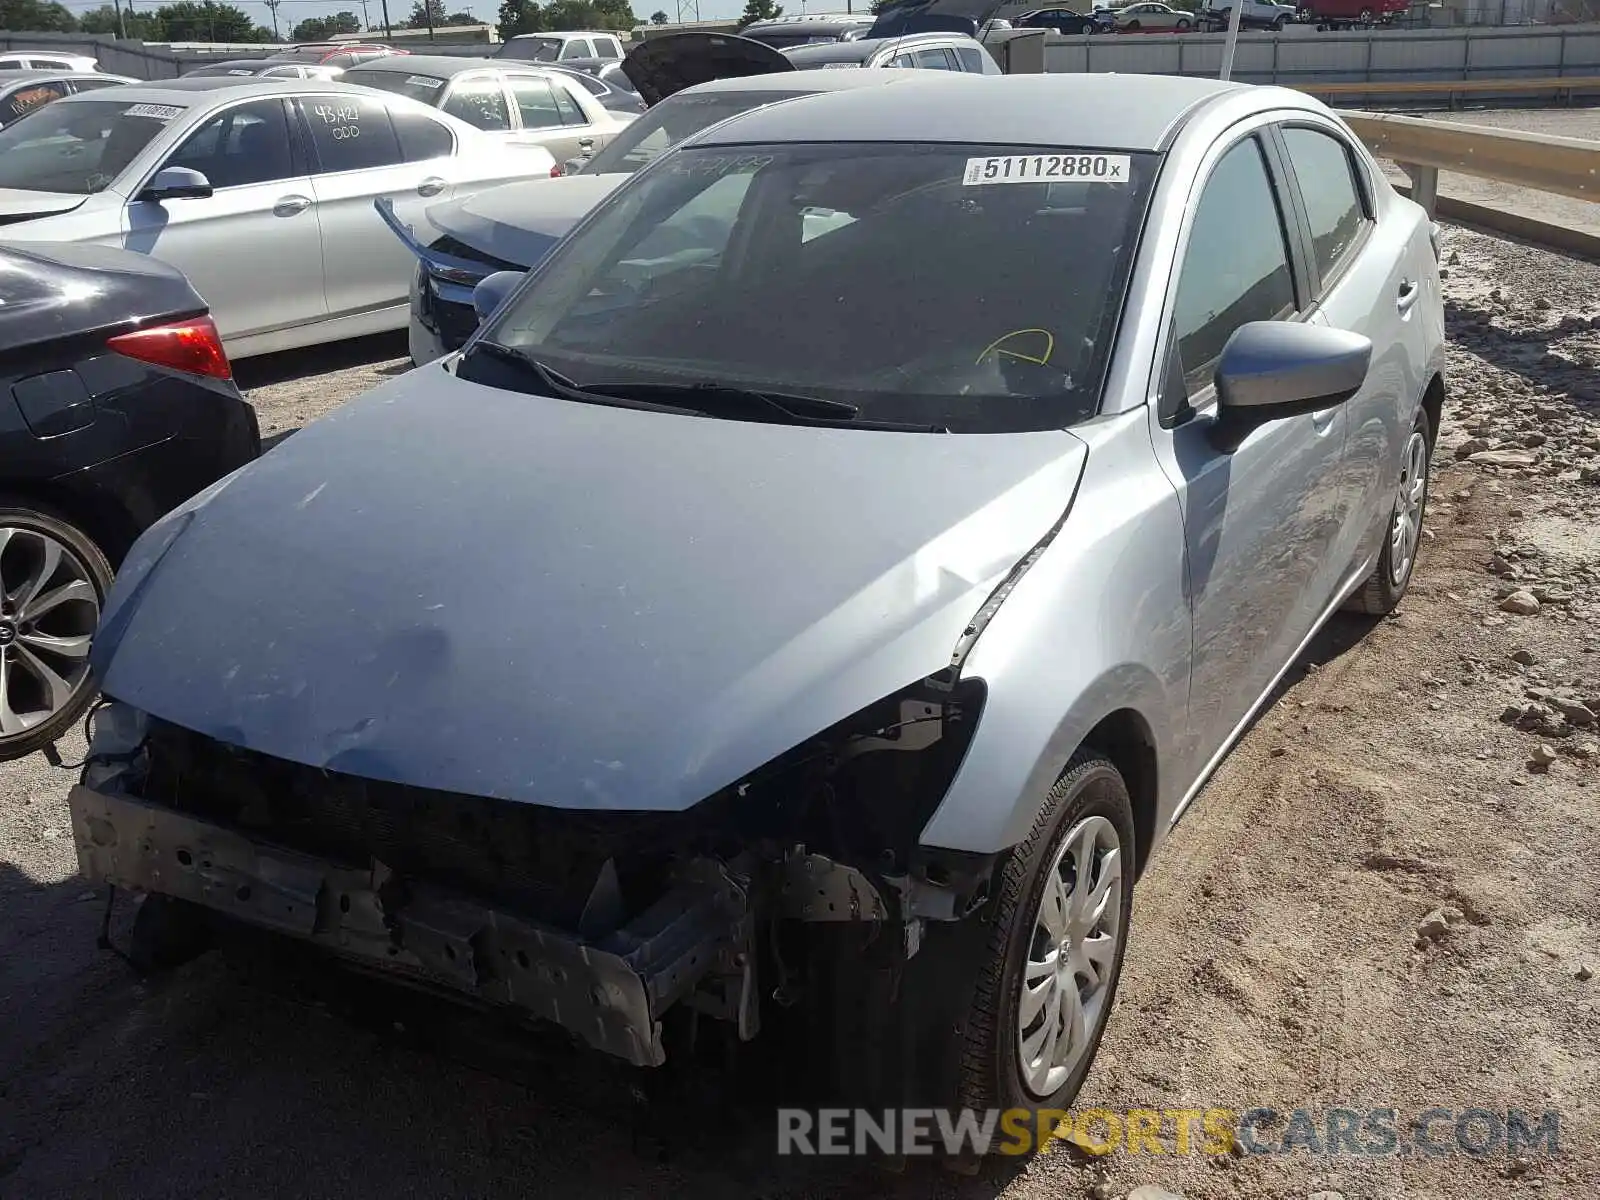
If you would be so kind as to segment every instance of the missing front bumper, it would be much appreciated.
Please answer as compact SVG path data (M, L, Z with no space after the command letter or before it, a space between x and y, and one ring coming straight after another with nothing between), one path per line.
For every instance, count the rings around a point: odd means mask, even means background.
M642 1067L663 1064L661 1015L712 973L742 975L748 968L752 924L746 882L725 864L698 859L659 900L623 927L593 942L433 888L398 878L380 864L362 870L258 842L231 829L117 793L77 785L68 797L80 867L90 881L187 900L257 927L305 940L369 965L422 978L492 1004L505 1005L560 1025L600 1050Z

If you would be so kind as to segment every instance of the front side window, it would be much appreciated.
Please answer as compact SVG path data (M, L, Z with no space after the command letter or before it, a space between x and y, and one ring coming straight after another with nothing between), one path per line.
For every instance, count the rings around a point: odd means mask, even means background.
M1192 397L1211 386L1216 364L1229 337L1241 325L1251 321L1284 319L1295 311L1295 295L1282 211L1258 140L1249 136L1227 151L1206 181L1195 213L1179 278L1174 321L1177 350L1188 395Z
M523 129L542 129L558 127L563 124L562 114L557 104L557 98L550 82L543 78L513 77L509 81L519 111Z
M484 339L542 364L580 387L720 385L805 396L855 407L860 419L970 432L1059 429L1095 414L1157 156L971 146L836 143L827 144L681 148L603 202L584 226L561 242L527 288L484 330ZM507 356L484 355L484 383Z
M587 39L573 38L566 42L559 57L563 59L589 58L593 56L593 49Z
M952 70L952 64L946 51L942 48L930 48L916 51L914 58L914 65L921 69Z
M36 109L66 96L69 90L65 82L52 81L25 86L10 93L0 103L0 128L8 125L27 115Z
M614 38L607 37L595 39L596 57L607 60L619 60L622 56L620 43Z
M451 90L443 106L443 111L483 130L496 131L509 130L512 126L504 89L498 78L467 80L456 84Z
M1312 128L1290 127L1282 131L1290 163L1307 211L1320 278L1327 283L1338 271L1354 248L1367 224L1367 215L1362 191L1357 184L1348 147L1333 135Z
M181 106L106 99L66 100L41 107L0 130L0 188L85 195L100 192L110 185L172 121L180 119L186 110Z
M214 188L241 186L290 178L297 174L291 156L289 127L281 100L272 99L236 106L204 122L170 156L164 166L184 167L202 172Z
M361 97L347 94L306 98L298 103L310 128L312 145L317 157L320 173L332 173L397 165L404 160L386 105L381 99Z
M983 51L976 47L969 47L963 46L955 49L955 53L960 63L960 70L971 73L983 73L982 57Z

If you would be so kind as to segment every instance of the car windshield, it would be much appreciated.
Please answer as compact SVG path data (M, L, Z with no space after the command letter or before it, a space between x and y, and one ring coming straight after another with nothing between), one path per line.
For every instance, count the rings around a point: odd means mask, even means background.
M585 174L630 173L641 168L680 142L722 120L762 105L811 94L804 90L779 92L770 91L672 96L631 122L585 165Z
M464 376L497 383L488 363L533 360L579 388L723 386L853 405L860 419L976 433L1062 428L1094 415L1158 156L991 146L850 143L681 147L619 189L564 241L483 331L483 342L508 353L469 355L458 368Z
M200 77L251 76L255 74L255 69L237 64L203 66L186 73L185 77Z
M434 106L448 80L434 76L390 69L377 70L363 69L346 75L346 80L352 80L364 86L406 96Z
M559 38L523 38L519 37L505 43L499 56L527 61L552 62L558 58L563 44Z
M183 114L183 106L97 99L61 101L36 110L0 132L0 188L86 195L103 191L173 119Z

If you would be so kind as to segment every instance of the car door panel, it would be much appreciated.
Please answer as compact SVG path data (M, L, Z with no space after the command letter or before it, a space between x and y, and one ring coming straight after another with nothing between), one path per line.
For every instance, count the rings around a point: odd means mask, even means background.
M558 163L580 156L587 150L599 151L611 138L615 125L598 102L564 79L513 75L506 80L520 121L522 140L546 147Z
M379 196L393 198L402 217L419 205L452 197L457 176L457 161L452 155L409 161L384 98L342 94L302 99L298 102L315 162L311 183L317 207L324 269L324 294L328 316L336 318L405 304L415 261L378 216L373 203Z
M1220 451L1210 438L1216 410L1211 381L1219 355L1235 328L1249 320L1294 319L1305 303L1294 268L1297 258L1288 212L1275 222L1280 206L1265 150L1256 136L1246 136L1222 155L1206 179L1182 255L1160 410L1151 413L1151 432L1158 456L1179 497L1184 519L1188 594L1194 636L1188 740L1182 750L1184 778L1197 773L1237 727L1314 627L1332 589L1327 558L1339 532L1337 500L1345 427L1342 408L1271 422L1255 430L1232 452Z
M132 200L123 209L122 240L124 247L166 261L182 270L211 307L214 320L226 340L266 330L314 322L326 314L321 293L322 251L311 180L290 131L289 116L281 99L267 99L234 106L204 121L161 165L184 166L204 172L216 190L204 199Z

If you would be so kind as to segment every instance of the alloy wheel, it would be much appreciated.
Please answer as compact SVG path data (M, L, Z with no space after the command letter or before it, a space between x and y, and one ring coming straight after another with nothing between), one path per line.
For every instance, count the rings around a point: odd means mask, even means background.
M1069 830L1045 876L1040 900L1033 917L1033 936L1021 979L1017 1028L1022 1080L1030 1094L1043 1100L1058 1092L1090 1049L1106 1016L1114 968L1125 926L1122 898L1122 849L1116 827L1102 815L1084 817Z
M43 532L15 526L0 526L0 743L28 732L69 706L88 683L90 639L99 619L102 602L89 567L72 549Z
M1426 442L1421 430L1411 432L1403 453L1402 468L1394 508L1391 533L1390 574L1392 583L1397 586L1404 584L1410 574L1419 542L1427 484L1428 455Z

